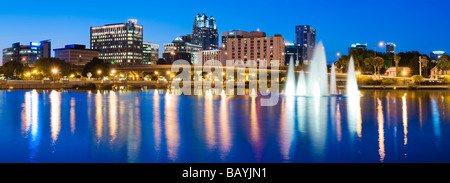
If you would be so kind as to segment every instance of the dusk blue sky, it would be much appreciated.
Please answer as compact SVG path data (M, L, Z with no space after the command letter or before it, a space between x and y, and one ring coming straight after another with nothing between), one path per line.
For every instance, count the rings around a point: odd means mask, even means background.
M90 27L114 23L124 23L130 18L138 18L138 24L144 26L144 41L160 44L161 53L163 44L171 42L177 35L189 34L192 30L194 18L197 13L215 16L219 31L240 30L251 31L259 29L269 36L281 33L287 42L295 42L295 25L310 25L317 29L317 41L323 41L329 64L337 59L336 53L347 54L348 47L353 43L368 43L368 49L372 49L379 41L394 42L397 46L397 52L416 50L424 54L428 54L432 51L437 50L450 51L450 14L449 9L450 1L444 0L356 0L302 1L287 0L269 1L265 0L255 1L234 0L222 1L211 0L207 1L120 1L116 0L100 1L87 0L67 1L35 1L22 0L19 4L17 1L3 1L0 8L1 29L0 44L1 49L9 47L15 42L28 45L30 41L52 40L52 49L63 47L67 44L84 44L89 46ZM384 51L384 46L376 49Z

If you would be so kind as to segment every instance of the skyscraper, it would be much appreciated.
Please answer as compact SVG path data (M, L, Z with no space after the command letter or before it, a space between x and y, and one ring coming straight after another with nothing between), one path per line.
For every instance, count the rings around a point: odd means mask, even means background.
M388 53L394 53L395 54L396 45L393 43L386 43L386 47L385 50L386 48L385 52Z
M352 44L351 47L348 48L348 54L350 54L351 50L356 49L360 49L367 50L367 44L363 44L357 43L356 44Z
M191 63L192 65L195 60L194 56L195 57L198 51L201 50L201 46L184 41L182 37L177 37L171 42L173 43L166 43L163 45L164 47L163 57L165 61L165 64L173 64L174 61L179 60L185 60Z
M3 49L3 63L5 63L9 61L14 61L12 60L18 61L25 65L31 66L35 63L37 59L42 58L50 58L51 56L51 44L50 40L46 40L44 41L36 42L32 42L31 41L29 45L20 45L20 42L14 43L13 42L12 47Z
M296 26L296 34L295 38L296 42L296 46L300 46L302 49L302 58L303 64L309 64L310 60L312 59L313 53L315 47L316 39L316 29L308 25L300 25Z
M286 43L285 46L285 50L284 54L285 58L285 62L284 65L289 65L289 63L292 56L293 61L295 65L302 65L302 57L301 55L302 51L302 47L291 43L292 44Z
M203 50L210 50L217 49L218 47L218 30L216 24L215 18L212 16L208 18L204 13L202 15L198 14L196 15L193 26L193 30L191 36L193 45L194 44L196 44L201 46Z
M143 26L137 24L137 19L129 19L127 23L110 24L104 25L106 26L91 27L90 32L90 36L91 49L99 50L100 54L99 58L104 60L106 62L110 62L114 64L126 65L141 64L143 57Z

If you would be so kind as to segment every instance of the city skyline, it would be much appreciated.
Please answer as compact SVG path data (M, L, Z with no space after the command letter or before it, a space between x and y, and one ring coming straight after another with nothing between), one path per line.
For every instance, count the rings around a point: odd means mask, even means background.
M193 3L185 2L167 2L142 2L131 10L118 13L113 13L118 6L112 1L104 2L100 1L92 2L82 1L62 10L66 2L52 1L44 2L30 2L21 7L21 11L7 9L0 14L0 19L9 20L7 28L2 30L3 34L0 38L0 49L11 47L12 43L18 42L25 43L51 39L53 49L62 48L66 45L73 44L89 45L89 27L94 26L102 26L106 24L122 23L131 18L137 19L139 24L144 26L144 37L143 41L157 44L161 46L179 36L188 34L192 32L192 23L195 15L204 13L215 17L220 38L222 32L233 30L255 31L258 29L265 32L269 35L280 34L290 43L295 43L295 25L309 25L317 29L316 41L322 41L326 49L327 62L330 63L337 60L336 53L345 54L350 45L356 43L368 43L368 49L372 49L381 41L397 44L396 53L416 50L425 55L436 50L449 51L450 47L446 42L450 41L446 30L450 28L450 23L445 20L446 16L444 6L450 2L439 0L433 0L425 2L416 0L407 3L399 1L394 2L386 1L353 1L337 2L327 1L317 2L285 1L275 3L268 1L248 2L240 3L241 6L251 5L263 12L274 12L272 13L261 13L245 11L231 14L229 7L221 7L214 3L200 2ZM290 11L288 7L301 6L306 8L294 9ZM11 2L5 2L4 7L12 6ZM385 48L378 47L377 51L384 52ZM47 11L36 11L46 7ZM272 6L265 6L270 2ZM196 4L203 4L198 8Z

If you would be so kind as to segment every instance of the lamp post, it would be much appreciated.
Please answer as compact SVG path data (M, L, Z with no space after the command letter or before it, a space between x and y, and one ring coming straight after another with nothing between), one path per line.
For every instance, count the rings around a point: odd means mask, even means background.
M99 77L99 80L101 80L101 75L102 71L100 70L98 70L97 73Z
M379 45L381 48L384 44L383 41L381 41L378 43L379 44L375 46L374 51L374 57L376 57L376 49Z
M57 75L59 71L58 70L57 68L53 68L51 71L53 75ZM53 76L53 80L55 80L55 76Z

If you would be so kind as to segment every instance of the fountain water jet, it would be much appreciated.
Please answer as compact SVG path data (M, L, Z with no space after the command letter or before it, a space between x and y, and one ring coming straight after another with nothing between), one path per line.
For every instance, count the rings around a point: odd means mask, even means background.
M289 65L287 74L285 90L285 95L288 96L294 96L295 94L295 72L294 68L293 57L291 56L289 63Z
M305 75L303 70L301 70L298 78L297 85L296 95L299 96L305 96L306 94L306 80Z
M335 67L334 62L331 67L330 85L330 94L333 95L337 95L336 80Z
M322 42L319 42L316 46L312 60L309 69L308 86L308 90L307 94L311 96L325 96L329 94L328 91L328 76L326 59L324 47Z
M360 93L359 92L356 79L354 64L353 58L351 56L349 63L347 74L348 74L347 79L346 88L346 92L347 96L359 96Z

